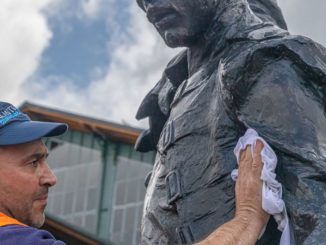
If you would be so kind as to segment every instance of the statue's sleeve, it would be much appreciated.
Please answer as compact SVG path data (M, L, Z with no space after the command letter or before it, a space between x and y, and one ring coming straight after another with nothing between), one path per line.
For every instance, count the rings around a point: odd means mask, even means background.
M274 149L278 157L277 177L283 186L283 196L293 228L297 244L326 244L326 140L325 85L320 85L313 73L303 69L287 58L283 58L267 62L246 78L249 85L245 95L239 102L237 117L239 121L248 128L254 128Z

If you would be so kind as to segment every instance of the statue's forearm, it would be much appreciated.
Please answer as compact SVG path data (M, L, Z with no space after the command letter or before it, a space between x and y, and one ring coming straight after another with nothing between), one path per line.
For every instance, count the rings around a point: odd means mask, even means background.
M237 217L226 223L220 227L204 240L195 245L217 245L215 244L224 245L248 245L255 244L259 236L262 229L263 224L257 220L251 220L247 218L241 218Z

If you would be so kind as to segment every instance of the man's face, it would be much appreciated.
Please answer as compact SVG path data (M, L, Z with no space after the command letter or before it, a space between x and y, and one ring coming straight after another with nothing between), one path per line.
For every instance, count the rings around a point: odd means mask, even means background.
M47 202L48 192L48 188L56 184L56 179L49 167L46 161L48 154L47 149L41 140L37 140L29 143L11 146L0 147L0 211L14 218L27 225L38 228L42 226L45 220L44 212Z
M153 24L168 46L173 47L189 47L196 44L200 40L212 21L215 13L216 0L138 0L139 2L144 8L146 12L148 20Z

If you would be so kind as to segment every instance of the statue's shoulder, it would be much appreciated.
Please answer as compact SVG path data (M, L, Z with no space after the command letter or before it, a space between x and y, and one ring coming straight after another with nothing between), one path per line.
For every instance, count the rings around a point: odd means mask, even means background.
M257 42L250 53L249 62L255 62L255 60L267 61L268 62L272 59L278 60L281 59L287 59L299 68L305 71L309 70L314 73L322 73L326 74L326 48L320 44L307 37L302 36L298 35L286 35L282 37L273 38Z
M255 83L273 81L273 77L277 77L279 72L283 73L288 71L291 74L295 74L301 77L311 89L313 87L321 91L326 84L326 48L307 37L291 35L287 35L257 40L249 40L240 41L234 45L234 49L220 62L219 68L222 72L221 78L217 85L222 84L225 91L223 94L226 104L233 106L235 102L233 98L245 98L249 91ZM275 69L268 77L260 75ZM288 65L284 69L280 69L279 62ZM295 76L292 78L296 80Z
M252 62L258 58L268 59L279 58L281 57L289 59L296 63L304 62L309 66L314 67L325 68L326 60L326 48L309 38L304 36L287 34L285 35L266 36L265 38L251 37L249 36L247 39L238 41L232 46L236 47L228 53L226 61L229 63L237 63L236 60L240 60L237 65L242 65L241 62Z
M257 71L266 67L266 64L270 64L274 61L276 62L283 59L286 59L298 68L304 72L309 72L324 79L326 84L326 48L309 38L303 36L286 34L288 35L275 36L267 37L263 39L250 39L238 42L234 47L235 47L223 61L226 68L230 76L236 79L246 74L253 69ZM248 71L240 73L236 71Z

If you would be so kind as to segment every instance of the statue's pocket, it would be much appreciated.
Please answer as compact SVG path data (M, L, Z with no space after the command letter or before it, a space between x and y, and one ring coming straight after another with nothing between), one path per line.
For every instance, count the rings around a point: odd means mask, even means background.
M162 131L157 147L158 152L162 155L166 154L167 150L172 146L178 141L187 136L194 134L196 134L197 123L192 119L194 118L187 116L183 115L178 118L168 121ZM191 122L192 120L192 123L188 123Z

